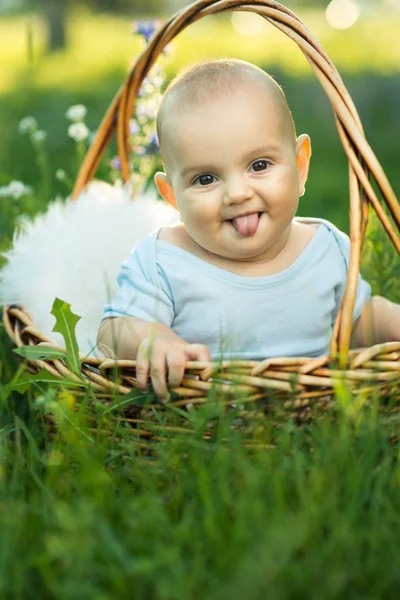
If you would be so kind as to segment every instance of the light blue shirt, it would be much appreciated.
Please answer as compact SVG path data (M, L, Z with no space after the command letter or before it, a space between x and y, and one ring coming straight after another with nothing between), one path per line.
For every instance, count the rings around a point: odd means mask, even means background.
M190 343L202 343L208 347L213 358L237 358L258 359L283 356L318 356L327 354L333 326L345 289L349 260L350 238L329 222L321 219L297 219L298 221L317 224L318 229L306 247L291 265L277 274L260 277L251 277L235 274L213 265L170 243L157 239L159 229L136 244L127 260L123 263L117 279L119 288L112 302L106 306L103 318L129 316L147 321L158 322L172 328L176 334ZM353 321L358 318L371 295L371 286L359 276Z

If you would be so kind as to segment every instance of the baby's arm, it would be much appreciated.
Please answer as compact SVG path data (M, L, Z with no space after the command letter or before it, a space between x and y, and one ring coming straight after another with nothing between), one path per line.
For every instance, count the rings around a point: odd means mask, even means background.
M210 361L211 357L208 348L201 344L190 344L178 336L168 327L159 323L145 321L132 317L105 318L100 327L97 338L97 347L107 356L117 359L123 359L136 360L137 385L140 390L147 391L149 374L155 392L159 399L168 399L167 378L169 387L177 387L183 379L186 361L194 360L203 361Z
M393 341L400 341L400 305L392 302L380 296L374 296L365 306L361 315L353 327L352 336L352 347L366 347L375 344Z

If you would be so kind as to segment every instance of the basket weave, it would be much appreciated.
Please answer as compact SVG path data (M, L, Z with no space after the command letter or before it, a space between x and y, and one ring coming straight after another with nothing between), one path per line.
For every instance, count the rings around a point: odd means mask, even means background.
M164 47L182 30L204 16L231 10L249 11L260 15L294 41L306 57L332 104L339 136L349 161L350 227L351 248L347 284L343 300L334 328L328 356L316 358L302 357L288 357L270 358L263 361L229 361L221 364L192 362L186 364L185 376L179 388L173 390L172 405L183 408L199 406L205 403L211 389L227 404L232 404L239 393L243 403L243 415L261 416L267 413L294 415L300 419L324 410L331 405L336 385L345 378L351 393L368 395L372 389L378 389L381 397L400 392L400 342L387 343L364 349L349 350L352 318L362 246L366 230L369 205L373 207L399 255L400 239L384 209L385 204L396 226L400 230L400 205L381 166L365 138L357 111L335 67L320 44L296 15L286 7L274 1L200 0L176 13L158 32L136 61L125 82L113 100L99 128L97 136L89 150L77 178L73 193L75 200L94 175L115 130L123 180L128 181L131 175L129 165L130 143L129 124L140 85ZM73 380L84 388L90 385L99 400L107 403L116 393L126 395L136 386L135 361L82 358L82 380L73 374L61 360L28 361L28 369L34 373L43 368L55 376ZM22 307L13 306L4 308L4 325L16 346L52 343L49 339L36 329L28 314ZM139 409L131 407L125 414L125 420L140 429ZM143 434L145 439L158 439L154 429ZM379 199L370 180L375 182L380 193Z

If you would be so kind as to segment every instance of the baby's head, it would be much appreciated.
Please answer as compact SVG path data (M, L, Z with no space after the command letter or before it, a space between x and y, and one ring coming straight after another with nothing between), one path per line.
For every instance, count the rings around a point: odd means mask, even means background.
M221 59L195 65L181 73L166 90L157 116L157 129L165 173L156 173L155 180L160 193L168 202L177 207L189 235L197 244L209 252L232 260L252 261L264 259L287 238L306 181L310 156L310 142L307 134L297 138L291 113L282 90L272 78L259 68L241 60Z

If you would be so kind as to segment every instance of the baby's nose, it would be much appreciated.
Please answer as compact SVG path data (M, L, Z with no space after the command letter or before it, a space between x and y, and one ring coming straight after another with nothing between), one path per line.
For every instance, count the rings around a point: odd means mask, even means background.
M236 177L228 180L225 185L224 196L224 204L231 204L240 203L252 197L253 193L253 190L246 179L242 177Z

